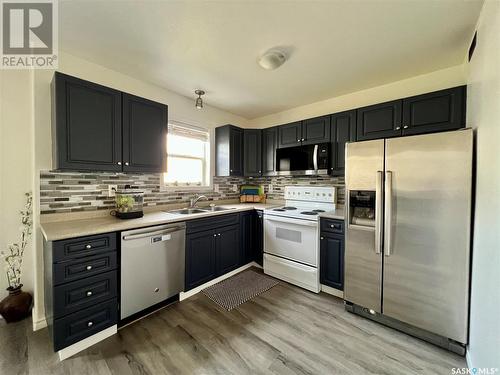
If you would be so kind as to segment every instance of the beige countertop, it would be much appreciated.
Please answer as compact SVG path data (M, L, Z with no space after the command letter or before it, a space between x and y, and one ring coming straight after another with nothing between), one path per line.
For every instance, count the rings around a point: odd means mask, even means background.
M238 203L234 204L224 204L219 206L230 209L224 211L182 215L161 211L145 212L143 218L122 220L110 215L69 220L61 220L49 222L43 222L40 226L42 233L47 241L52 241L104 233L128 230L131 229L171 223L232 213L256 209L261 210L277 206L279 204L271 203L266 204L260 203ZM165 208L166 211L172 208Z
M327 218L331 219L344 220L345 218L345 211L344 206L339 206L333 211L322 213L319 216L322 218Z

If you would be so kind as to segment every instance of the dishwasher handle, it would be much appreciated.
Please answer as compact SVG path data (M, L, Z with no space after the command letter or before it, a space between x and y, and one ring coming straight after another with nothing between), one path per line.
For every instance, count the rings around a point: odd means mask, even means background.
M138 234L128 235L122 237L123 240L126 241L144 238L154 236L170 234L176 232L186 229L183 227L179 226L177 227L169 228L161 230L143 233Z

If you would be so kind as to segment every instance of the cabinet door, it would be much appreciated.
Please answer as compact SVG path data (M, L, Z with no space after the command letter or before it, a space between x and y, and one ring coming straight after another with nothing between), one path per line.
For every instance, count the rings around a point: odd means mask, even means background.
M276 174L276 151L278 139L278 127L273 127L271 128L263 129L262 142L262 168L263 174L267 176Z
M161 172L166 171L166 149L167 119L167 107L166 105L124 93L123 96L123 170L126 172Z
M255 236L255 220L254 211L249 211L240 213L240 228L241 238L240 257L239 264L244 265L254 260Z
M185 287L186 291L209 281L216 277L216 252L215 243L216 231L211 230L186 235L186 252Z
M301 137L302 144L313 144L329 142L330 140L330 116L322 116L302 121L302 128L302 139Z
M243 176L243 132L241 128L231 127L230 132L230 176Z
M121 98L121 92L67 75L56 72L52 83L53 117L53 145L54 169L60 169L99 171L122 171Z
M331 140L332 144L331 155L331 175L345 175L345 146L346 142L355 141L356 139L356 111L352 110L335 114L331 116Z
M344 240L343 236L337 236L325 233L321 233L320 250L320 283L343 291L344 255Z
M465 126L465 86L448 89L412 97L403 100L403 135L409 135L458 129Z
M239 263L240 243L239 229L238 225L234 225L216 229L216 275L219 276L231 271L237 268Z
M256 129L245 129L244 132L244 176L260 176L262 173L262 151L261 147L262 141L262 130Z
M388 102L357 109L357 134L356 141L374 139L387 138L401 135L402 109L402 100Z
M279 137L278 142L278 147L282 148L285 147L297 146L301 144L302 132L302 123L300 120L299 122L289 123L291 124L282 125L278 127L278 133Z

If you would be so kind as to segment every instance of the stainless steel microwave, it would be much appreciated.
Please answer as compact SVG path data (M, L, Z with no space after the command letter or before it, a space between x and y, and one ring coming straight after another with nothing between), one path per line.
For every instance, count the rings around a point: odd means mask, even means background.
M277 173L280 175L324 175L328 174L330 163L330 143L320 143L322 144L306 145L284 148L280 148L276 150L276 163Z

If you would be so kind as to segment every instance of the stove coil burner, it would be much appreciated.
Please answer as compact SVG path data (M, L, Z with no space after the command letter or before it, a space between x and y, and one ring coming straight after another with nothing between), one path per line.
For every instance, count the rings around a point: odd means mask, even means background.
M295 210L298 208L291 206L286 206L281 208L284 210Z
M301 212L301 214L306 215L318 215L318 212L310 211L303 211L305 212Z
M286 210L281 208L280 208L276 208L272 210L275 211L283 212Z
M325 210L317 209L310 211L312 212L321 213L325 212Z

